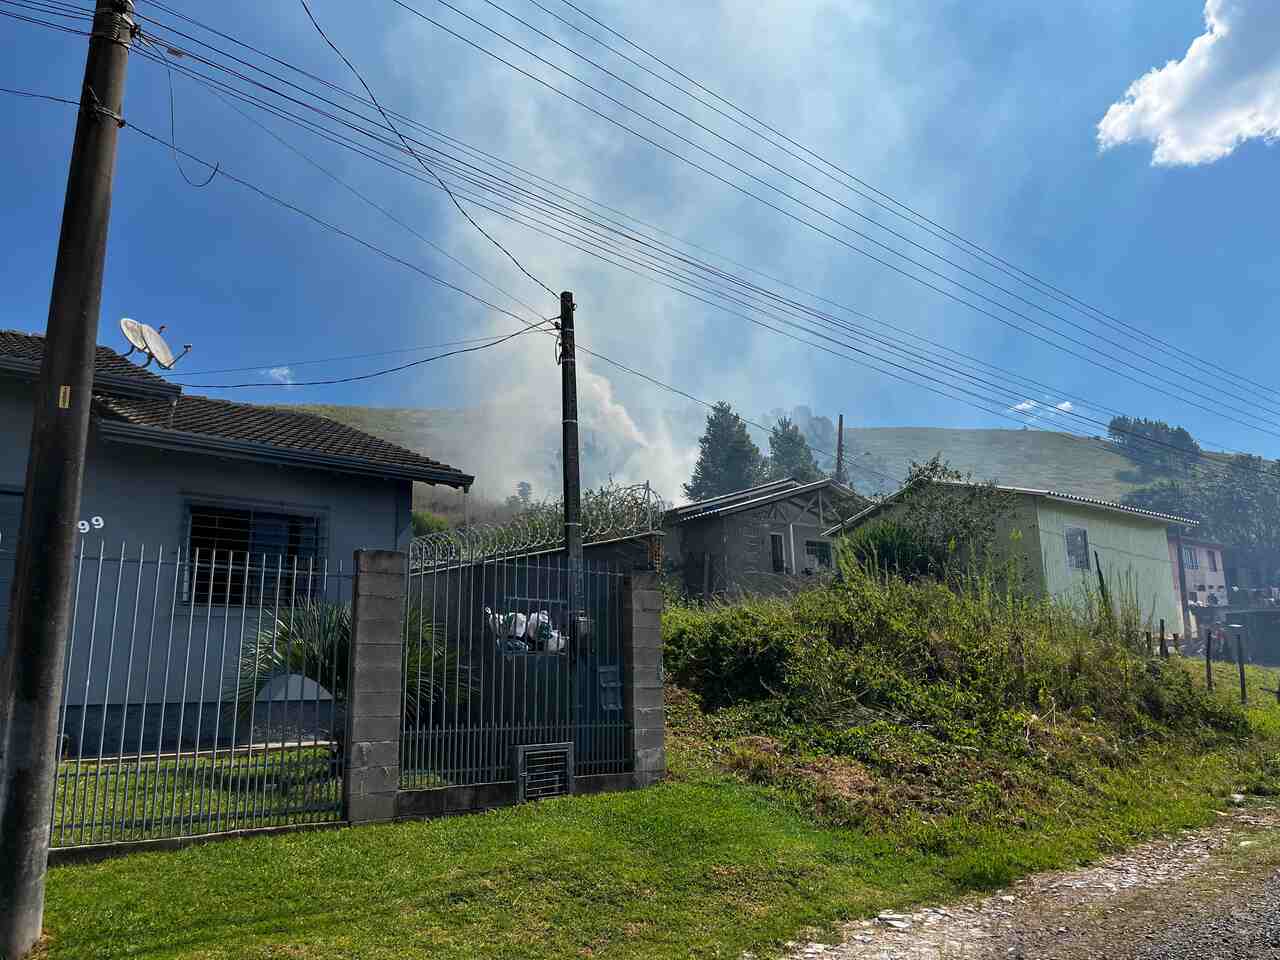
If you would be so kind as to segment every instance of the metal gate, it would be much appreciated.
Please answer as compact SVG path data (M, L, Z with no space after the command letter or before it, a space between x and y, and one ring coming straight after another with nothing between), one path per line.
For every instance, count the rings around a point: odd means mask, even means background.
M81 542L77 550L73 612L59 721L60 749L50 844L61 847L199 835L262 827L333 821L341 819L342 709L350 628L350 573L318 559L215 550L187 551Z
M402 785L413 789L520 781L523 746L571 744L572 770L578 776L626 771L630 762L622 695L623 669L621 642L623 573L601 563L585 563L580 621L572 631L569 591L570 573L564 552L556 550L513 556L496 556L484 537L475 533L450 533L415 541L410 551L405 636L404 728L402 738ZM561 774L556 781L571 787L572 778Z

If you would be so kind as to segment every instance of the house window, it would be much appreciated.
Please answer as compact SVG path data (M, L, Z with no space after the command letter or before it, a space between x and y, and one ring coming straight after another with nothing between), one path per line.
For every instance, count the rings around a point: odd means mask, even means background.
M1207 552L1209 564L1209 570L1212 572L1218 572L1218 565L1217 554L1212 550L1208 550Z
M808 569L814 570L823 569L832 569L832 559L831 544L827 542L807 540L805 544L806 565Z
M186 599L201 603L234 605L247 602L290 604L294 599L318 595L322 587L323 543L321 522L317 516L194 504L190 506L186 588Z
M1087 529L1078 527L1068 527L1065 532L1068 566L1073 569L1084 570L1089 570L1091 566Z
M1194 570L1198 570L1200 566L1198 553L1195 547L1183 546L1183 561L1186 569Z
M784 573L786 569L784 554L784 544L782 535L774 533L770 536L772 567L774 573Z

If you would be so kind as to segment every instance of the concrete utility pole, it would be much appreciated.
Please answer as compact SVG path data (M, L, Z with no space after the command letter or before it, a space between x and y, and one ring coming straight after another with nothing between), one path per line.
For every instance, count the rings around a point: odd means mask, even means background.
M581 500L576 373L576 352L574 318L575 307L572 292L562 292L561 297L560 332L561 344L563 447L564 524L569 572L569 595L570 637L573 642L570 657L577 657L578 620L585 591L583 579L583 553L581 523Z
M844 422L843 413L838 416L837 440L836 463L834 478L838 483L847 483L847 479L844 460Z
M11 599L8 654L0 663L0 956L15 960L26 955L39 939L42 923L50 821L57 766L57 720L70 616L74 546L80 507L114 169L129 49L135 32L132 0L97 0L66 192L42 362L35 394L35 410Z

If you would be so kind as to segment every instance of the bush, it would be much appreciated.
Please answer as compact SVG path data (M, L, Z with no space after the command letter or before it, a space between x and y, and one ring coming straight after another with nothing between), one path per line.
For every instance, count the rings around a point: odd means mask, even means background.
M842 567L851 563L860 567L897 575L909 580L930 575L944 567L948 558L944 556L934 556L927 546L921 543L905 525L891 520L882 520L860 528L839 541L837 549L841 551Z
M841 582L782 600L752 600L732 605L676 606L663 618L668 677L699 696L708 711L774 697L796 736L858 754L872 749L858 738L874 724L884 722L921 733L924 753L955 748L1009 748L1026 752L1040 729L1066 718L1126 743L1187 733L1239 735L1246 731L1243 712L1203 692L1179 663L1148 662L1133 628L1135 615L1109 616L1099 603L1080 609L998 588L990 577L972 576L953 587L929 579L914 581L853 565Z

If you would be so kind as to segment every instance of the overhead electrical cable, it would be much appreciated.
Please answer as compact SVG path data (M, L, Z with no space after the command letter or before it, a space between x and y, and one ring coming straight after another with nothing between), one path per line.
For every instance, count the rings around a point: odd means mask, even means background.
M357 237L352 234L300 209L296 206L254 186L239 178L231 177L234 181L251 189L268 199L271 199L307 217L320 225L326 226L331 229L346 237L362 244L374 251L388 257L393 260L413 269L430 279L433 279L440 283L439 278L435 278L430 274L405 261L401 258L396 257ZM987 409L983 404L991 403L990 398L972 391L957 387L955 384L944 383L936 378L927 378L948 387L955 389L959 389L978 402L979 409ZM793 336L793 339L797 339L812 346L815 346L826 351L864 365L869 365L865 361L837 352L821 344L816 344L811 341L804 340ZM134 126L141 133L159 144L163 145L172 149L174 145L153 134L150 134ZM213 165L208 162L192 154L187 151L183 150L182 153L187 156L196 161L211 167ZM1003 416L1016 422L1021 423L1025 422L1001 412L988 409L987 412L994 413L998 416ZM930 389L934 392L938 392L945 396L950 396L955 399L963 399L952 394L946 393L926 384L926 389ZM464 291L459 291L466 293L474 299L477 299L494 309L501 309L492 304ZM866 351L853 348L858 353L877 359L884 360ZM881 368L872 365L871 368L877 370L882 373L889 373ZM848 347L848 345L833 340L829 337L826 337L827 340L835 342L839 345ZM890 363L891 366L896 366L901 368L901 364L896 364ZM450 284L446 283L444 285L459 289ZM516 318L520 319L507 311L503 311ZM780 333L776 328L771 328ZM903 379L899 375L897 379ZM279 385L273 382L271 385ZM972 400L964 402L974 402Z
M1007 418L1012 419L1012 418L1007 417L1007 415L1001 413L997 413L997 415L1004 416ZM1016 420L1014 422L1022 423L1026 421ZM1007 400L1005 401L1001 401L1002 404L1008 402ZM994 412L989 410L986 412ZM589 250L585 252L590 252ZM880 371L883 372L885 371ZM985 409L987 408L982 408Z
M669 62L641 46L570 0L559 1L625 44L782 141L810 156L850 183L869 191L874 197L848 187L883 209L970 253L978 259L986 258L1032 285L1039 285L1061 302L1070 304L1083 313L1113 324L1116 329L1127 330L1144 338L1154 344L1269 393L1280 394L1280 389L1251 380L1139 327L1077 297L942 224L788 136L777 128L719 94ZM601 39L554 12L537 0L528 0L532 5L638 68L728 119L732 116L689 92ZM744 129L751 130L749 125L738 122ZM781 149L781 145L764 138Z
M363 76L351 61L329 37L316 19L307 0L299 0L309 20L324 41L352 72L388 126L400 139L406 149L427 171L435 175L435 171L416 152L383 108ZM558 298L558 294L527 269L513 253L479 224L462 206L452 194L446 184L436 176L440 185L453 201L454 205L467 221L506 256L522 273L554 298Z
M1130 362L1083 343L1055 328L875 238L709 149L542 56L535 51L461 10L446 0L434 0L477 26L627 112L637 116L676 139L818 216L920 269L939 280L950 284L996 309L1001 309L1043 330L1122 364ZM394 4L598 116L730 187L836 242L889 269L981 314L1018 329L1005 318L840 237L645 135L497 54L402 0L389 0ZM943 257L948 264L991 285L1004 294L1043 312L1089 336L1122 350L1131 350L1130 346L1110 339L1043 307ZM1179 376L1183 372L1158 360L1147 358L1148 364ZM864 215L825 194L821 196L860 216ZM1192 393L1210 401L1218 399L1191 388ZM814 189L802 179L791 177L810 189ZM1280 410L1271 410L1272 415L1280 416ZM1255 398L1247 398L1245 402L1257 402Z
M180 380L172 381L181 386L190 386L202 389L233 389L271 387L303 387L336 385L364 381L400 372L438 360L472 353L505 343L517 337L540 330L539 326L528 326L482 344L459 348L412 361L392 367L358 375L306 381L278 380L224 384L190 383Z
M1027 330L1007 318L1000 315L996 314L953 293L928 281L907 272L904 274L933 289L945 296L999 322L1010 327L1016 331L1040 341L1052 347L1084 361L1085 362L1097 365L1119 376L1130 378L1132 374L1114 368L1100 362L1090 357L1081 355L1081 354L1034 331ZM719 179L736 189L743 190L752 196L773 207L788 216L801 222L823 235L843 245L862 253L867 256L898 272L904 272L895 265L879 259L873 254L868 253L860 248L814 224L808 222L788 211L774 204L769 201L747 191L739 186L715 173L703 167L662 145L655 141L649 140L652 143L660 148L692 164L710 175ZM1003 304L998 301L994 301L982 294L957 282L957 285L964 289L968 290L980 298L984 298L994 305L1003 309L1033 325L1039 327L1049 333L1061 338L1086 350L1092 349L1097 350L1073 338L1055 328L1034 319L1013 309L1007 305ZM1207 409L1212 413L1216 411L1218 406L1222 405L1221 398L1208 395L1194 388L1183 391L1215 405ZM1166 389L1166 384L1162 381L1155 381L1145 380L1144 384L1163 393ZM605 114L603 114L588 105L584 104L580 101L574 100L591 111L598 114L613 123L619 123ZM1099 352L1102 356L1106 357L1123 366L1131 366L1128 361L1103 353ZM495 54L491 54L519 71L528 75L527 72L518 67L516 67ZM1134 372L1139 373L1145 376L1151 376L1147 371L1133 368ZM1243 413L1248 414L1237 407L1227 407L1237 413ZM546 82L535 76L529 75L540 83L546 84ZM567 97L568 95L554 87L551 87ZM1268 410L1268 414L1274 414L1279 411ZM648 140L643 134L636 134L643 139ZM942 275L942 278L955 282L952 278L948 278ZM454 35L466 40L468 39L454 33ZM401 0L392 0L392 2L401 3ZM396 136L403 136L398 131ZM447 32L453 33L446 28ZM623 125L625 129L631 130ZM490 53L486 49L485 53Z

